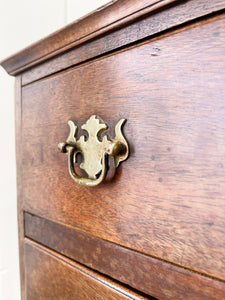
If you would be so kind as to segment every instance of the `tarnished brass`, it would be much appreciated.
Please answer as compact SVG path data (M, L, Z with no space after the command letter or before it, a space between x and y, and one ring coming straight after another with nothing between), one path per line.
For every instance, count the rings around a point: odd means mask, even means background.
M104 123L102 119L93 114L81 128L85 130L88 134L88 137L82 136L77 140L77 125L69 119L68 124L70 128L70 133L65 143L58 143L58 149L62 152L68 154L68 166L69 172L74 181L82 185L89 186L95 186L101 183L107 175L107 159L108 155L112 156L114 160L114 167L118 167L119 163L125 160L129 154L129 149L128 144L122 132L122 127L126 121L125 119L121 119L115 126L115 139L110 139L106 134L100 141L100 136L108 127L106 123ZM81 153L83 159L80 168L84 170L88 175L88 177L80 177L76 174L74 166L78 152Z

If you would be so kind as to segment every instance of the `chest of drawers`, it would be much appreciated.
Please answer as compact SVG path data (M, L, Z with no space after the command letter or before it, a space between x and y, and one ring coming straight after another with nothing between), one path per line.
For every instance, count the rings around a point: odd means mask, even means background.
M22 299L223 299L225 294L225 81L225 2L220 0L160 1L152 0L144 1L122 0L113 2L5 60L0 64L12 75L16 76L16 128L17 150L18 206ZM129 157L115 170L110 158L108 174L101 184L95 187L83 186L73 181L68 170L66 155L57 150L58 143L66 140L69 132L67 120L75 120L80 127L93 115L99 115L109 126L108 133L112 138L115 125L122 118L128 119L123 130L129 144ZM79 176L85 176L79 169L79 160L75 170ZM84 132L79 127L78 137Z

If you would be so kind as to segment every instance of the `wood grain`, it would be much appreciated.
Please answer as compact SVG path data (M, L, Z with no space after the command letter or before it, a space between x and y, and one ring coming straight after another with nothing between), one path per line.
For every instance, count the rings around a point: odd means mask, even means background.
M126 0L114 1L116 0L110 2L103 7L98 9L89 15L80 19L43 39L14 55L1 62L1 64L7 71L10 75L15 75L34 65L54 56L66 51L80 44L88 41L104 33L127 23L136 18L160 8L167 4L171 3L176 0L141 0L137 1L133 0Z
M192 0L190 1L182 1L178 3L177 1L172 5L160 10L154 10L154 13L150 14L143 19L139 19L134 22L107 34L106 34L72 49L47 61L28 70L22 74L22 85L25 85L42 77L52 74L61 70L99 56L111 51L148 37L158 34L164 31L206 15L220 10L225 7L225 4L223 0L210 1L200 0Z
M106 299L113 300L132 299L136 300L140 299L151 299L137 294L125 288L82 266L76 263L42 247L26 239L25 244L25 258L26 280L27 284L26 293L26 299L32 300L41 299L41 300L48 299L66 300L73 299L87 300L100 299L104 300Z
M66 256L89 267L109 276L136 289L160 299L184 299L184 294L186 299L222 299L225 292L225 283L220 282L193 272L164 262L130 250L97 238L86 235L72 228L61 225L27 213L25 213L25 236Z
M223 59L225 51L225 37L224 14L176 31L141 45L69 70L27 86L23 88L23 186L24 208L30 212L59 223L66 224L86 233L174 263L220 279L225 281L225 203L224 199L225 177L225 112L224 91L225 63ZM125 132L130 143L131 153L130 158L120 166L112 180L108 179L103 185L93 189L74 184L68 173L66 155L57 152L57 143L65 140L68 134L67 119L74 119L81 126L91 114L97 114L109 123L112 130L118 120L123 117L127 118Z
M21 95L22 91L21 86L21 76L17 76L15 80L15 127L16 149L16 154L17 160L16 158L17 181L17 212L18 220L19 242L19 252L20 272L21 294L21 299L24 300L25 298L25 284L24 261L24 217L23 213L22 192L22 162L21 158L22 156L22 105L21 107L22 100Z

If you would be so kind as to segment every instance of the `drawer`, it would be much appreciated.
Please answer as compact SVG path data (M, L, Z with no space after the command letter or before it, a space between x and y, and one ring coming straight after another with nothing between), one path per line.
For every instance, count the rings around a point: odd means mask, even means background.
M143 299L151 299L137 294L110 281L96 273L53 252L48 250L33 242L27 240L25 243L25 270L27 285L27 300L48 299L66 300L73 299L91 299L89 300L97 299L101 300L110 299L115 300L136 299L134 300Z
M72 227L77 230L91 236L102 239L208 276L224 280L225 256L225 211L224 207L225 169L225 98L224 87L225 63L223 59L225 51L224 15L219 15L156 38L64 71L27 85L22 88L22 112L23 168L22 172L23 190L23 204L26 211L57 223ZM110 175L101 186L93 188L85 187L75 184L68 173L66 156L57 151L57 144L65 140L69 131L67 124L68 119L75 120L81 127L92 114L96 114L110 125L109 135L114 136L113 129L118 119L127 118L124 130L130 145L130 158L116 170L114 177Z

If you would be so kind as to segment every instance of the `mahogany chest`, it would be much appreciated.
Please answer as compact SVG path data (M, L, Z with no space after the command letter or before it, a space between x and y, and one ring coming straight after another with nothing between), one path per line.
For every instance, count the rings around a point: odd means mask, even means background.
M193 0L186 1L164 0L120 0L115 1L1 62L9 74L16 76L16 124L19 238L22 299L225 299L225 54L225 1ZM77 155L71 140L83 136L83 145L93 138L97 144L103 144L114 137L114 128L120 119L127 119L122 134L128 140L129 156L115 169L113 165L113 159L106 148L98 171L94 171L95 180L89 176L87 169L96 163L82 155ZM108 125L107 137L99 134L101 130L93 132L94 125L80 127L92 116L103 127ZM107 173L99 185L93 186L78 184L96 180L102 176L104 159L108 160L105 166ZM68 120L75 121L69 138ZM95 151L93 145L86 153ZM62 153L56 147L60 142ZM70 154L69 169L66 162ZM86 174L81 167L87 165Z

